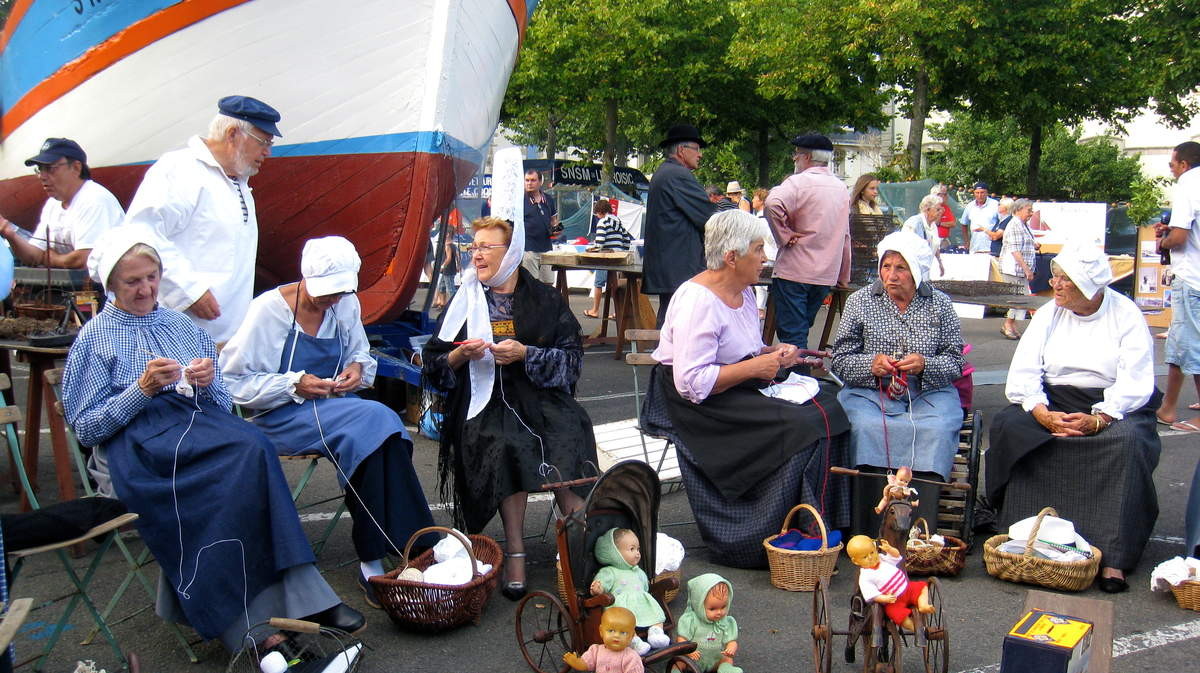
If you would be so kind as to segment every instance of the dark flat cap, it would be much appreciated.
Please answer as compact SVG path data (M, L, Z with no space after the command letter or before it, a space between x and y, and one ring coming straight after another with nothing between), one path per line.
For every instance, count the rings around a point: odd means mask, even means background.
M276 125L282 116L274 108L261 101L251 97L238 95L233 95L222 98L218 103L218 107L221 114L249 122L257 128L274 136L283 137Z
M821 134L814 134L805 134L799 135L791 140L791 144L799 148L815 150L820 150L833 151L833 145L829 138Z
M701 148L706 147L707 143L701 138L698 129L694 126L686 124L680 124L670 127L667 133L667 137L663 141L659 143L659 147L666 147L673 144L690 141L696 142Z
M29 167L35 164L46 165L52 164L62 157L86 163L86 154L75 141L64 138L48 138L40 148L39 154L26 160L24 164Z

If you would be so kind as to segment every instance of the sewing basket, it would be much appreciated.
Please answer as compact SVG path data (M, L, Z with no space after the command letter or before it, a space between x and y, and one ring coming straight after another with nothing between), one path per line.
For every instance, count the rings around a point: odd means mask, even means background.
M785 517L779 534L768 537L763 542L769 565L771 582L775 587L790 591L813 591L820 579L831 577L843 544L839 542L835 547L829 548L827 529L819 512L809 504L801 503L791 509ZM802 509L809 511L821 530L821 548L811 551L783 549L774 546L770 543L788 532L792 516Z
M1088 588L1093 582L1101 563L1102 553L1099 548L1092 546L1093 558L1076 561L1058 561L1034 556L1032 546L1046 514L1057 516L1057 512L1051 507L1041 509L1033 526L1022 555L1000 551L998 547L1010 538L1006 535L994 535L984 543L983 556L987 572L994 577L1013 582L1034 584L1062 591L1078 591Z
M911 575L934 576L957 576L965 566L967 547L966 543L959 538L943 534L945 545L941 547L934 546L914 548L905 546L905 569ZM925 542L929 540L930 534L928 523L922 516L913 523L914 528L921 527L917 537Z
M488 536L463 534L445 527L431 526L415 531L405 546L403 558L407 559L414 541L427 532L442 532L456 536L466 549L474 570L474 577L464 585L437 585L399 579L399 575L409 566L423 572L435 563L433 549L429 549L386 575L373 577L369 580L384 610L396 625L409 630L423 632L440 632L470 622L478 624L484 606L496 586L503 562L503 554L498 544ZM486 573L479 573L477 563L487 563L493 567Z

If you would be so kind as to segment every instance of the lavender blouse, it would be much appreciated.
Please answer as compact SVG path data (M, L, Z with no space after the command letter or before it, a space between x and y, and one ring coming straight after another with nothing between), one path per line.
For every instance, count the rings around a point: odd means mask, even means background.
M721 366L738 362L748 355L758 355L764 347L762 339L755 296L752 288L743 289L740 308L730 308L708 288L688 280L673 295L661 331L659 345L652 356L662 364L672 366L675 387L681 396L697 405L707 398L714 387Z

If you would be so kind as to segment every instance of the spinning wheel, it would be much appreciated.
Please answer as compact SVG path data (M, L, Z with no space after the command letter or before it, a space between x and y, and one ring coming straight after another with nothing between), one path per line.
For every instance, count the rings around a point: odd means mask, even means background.
M518 605L515 617L516 638L523 657L532 670L538 673L566 673L572 669L563 661L563 654L572 651L572 643L577 639L572 631L572 622L565 607L557 597L545 591L533 591L523 598Z

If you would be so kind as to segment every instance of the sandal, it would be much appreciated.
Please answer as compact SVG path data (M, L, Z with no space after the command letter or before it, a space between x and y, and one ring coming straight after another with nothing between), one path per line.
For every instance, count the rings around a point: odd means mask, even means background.
M518 601L526 595L527 591L526 585L524 581L507 581L501 589L501 593L507 598L512 601ZM505 559L521 559L524 566L524 560L528 555L524 552L515 552L511 553L505 552L504 555Z
M598 313L587 310L586 310L582 313L587 317L595 319L598 319L599 317Z

